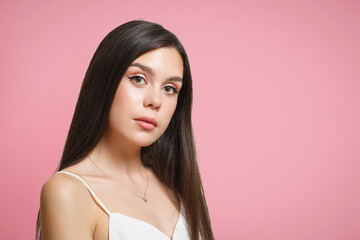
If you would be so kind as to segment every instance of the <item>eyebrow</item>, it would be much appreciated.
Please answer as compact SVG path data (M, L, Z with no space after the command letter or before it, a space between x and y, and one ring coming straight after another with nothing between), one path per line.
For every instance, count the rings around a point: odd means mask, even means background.
M132 63L130 66L130 67L134 66L132 67L137 67L146 72L150 75L154 75L154 74L151 68L140 63ZM183 80L181 77L175 76L173 77L171 77L167 80L170 80L180 82L181 82L182 84Z

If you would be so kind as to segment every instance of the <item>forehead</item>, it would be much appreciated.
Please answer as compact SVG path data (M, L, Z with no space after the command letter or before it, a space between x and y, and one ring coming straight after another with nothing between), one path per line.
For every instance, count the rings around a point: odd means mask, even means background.
M174 75L182 77L183 73L183 62L181 56L177 50L171 47L164 47L160 48L154 49L143 54L134 60L130 67L137 67L138 63L149 68L153 73Z

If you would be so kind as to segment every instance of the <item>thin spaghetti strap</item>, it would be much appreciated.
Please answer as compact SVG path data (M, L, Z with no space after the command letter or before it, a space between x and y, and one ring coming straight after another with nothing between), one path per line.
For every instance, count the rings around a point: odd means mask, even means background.
M56 175L58 173L64 173L75 177L81 181L88 189L93 197L94 197L95 201L99 204L108 215L112 214L111 213L100 200L93 191L87 183L80 177L72 173L64 171L58 171L57 173L56 171Z

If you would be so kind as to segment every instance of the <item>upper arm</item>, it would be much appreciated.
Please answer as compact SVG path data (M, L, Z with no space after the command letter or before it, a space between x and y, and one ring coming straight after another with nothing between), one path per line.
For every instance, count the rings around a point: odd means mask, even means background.
M40 221L42 238L45 240L70 240L74 239L81 240L88 240L92 239L93 227L90 208L90 199L89 194L85 186L78 180L70 176L63 174L56 174L49 179L43 186L41 191L40 206Z

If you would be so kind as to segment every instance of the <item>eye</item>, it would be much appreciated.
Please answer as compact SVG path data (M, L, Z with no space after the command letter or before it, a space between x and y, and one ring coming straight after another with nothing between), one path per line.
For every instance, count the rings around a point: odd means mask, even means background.
M178 92L175 87L171 86L167 85L169 86L166 86L163 88L166 93L175 94L179 93Z
M142 85L146 83L145 79L143 77L136 75L128 78L131 79L134 83L138 85Z

